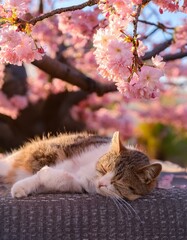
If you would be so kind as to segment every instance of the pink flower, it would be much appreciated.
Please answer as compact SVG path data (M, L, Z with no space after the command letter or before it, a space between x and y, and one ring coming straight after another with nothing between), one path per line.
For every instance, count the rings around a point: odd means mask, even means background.
M14 95L12 98L11 96L10 103L12 103L13 106L19 110L22 110L28 106L28 101L27 97L19 95Z
M58 47L62 41L62 37L63 36L59 35L58 23L57 18L52 18L54 19L46 19L43 21L38 23L33 27L32 32L32 37L38 41L43 47L44 45L45 50L47 53L49 55L54 58L58 49ZM38 48L40 54L41 53L42 55L43 51L42 49Z
M132 60L132 51L131 53L132 44L130 43L123 42L116 39L114 39L109 42L107 47L108 55L112 57L113 62L121 60L125 62L128 67L131 64Z
M0 113L11 117L14 119L18 116L18 109L10 103L10 102L6 95L1 91L0 92Z
M142 41L138 40L139 44L137 51L139 56L144 56L145 52L147 51L148 47L144 45Z
M21 65L23 61L28 63L31 62L35 60L41 60L43 54L39 53L36 44L32 38L23 32L18 32L14 30L9 28L4 28L6 29L0 29L0 43L1 47L0 52L0 62L3 63L7 63Z
M116 37L113 32L111 32L109 28L104 28L106 29L99 29L95 35L94 36L94 45L96 48L95 52L94 52L96 59L97 64L99 65L98 70L102 77L106 78L115 82L117 82L121 80L125 80L128 77L129 71L128 67L132 65L132 59L133 55L131 51L132 47L132 44L124 41L123 39L119 37L119 38Z
M164 10L162 9L167 10L173 12L178 10L179 8L179 1L173 0L163 0L165 1L161 0L153 0L154 3L160 6L162 12Z
M6 0L3 6L3 7L6 11L6 16L7 18L9 13L10 14L9 17L11 17L12 13L13 10L16 13L17 17L23 17L26 12L28 12L29 4L30 4L30 0Z
M159 96L159 95L162 90L162 85L159 80L162 75L163 77L163 73L161 70L151 67L147 66L143 66L138 74L134 74L130 82L122 81L117 82L116 84L118 88L118 89L124 96L127 100L130 99L137 99L135 98L144 99L148 99L153 98L153 99Z
M142 4L142 0L132 0L133 3L137 5Z
M94 30L95 27L99 24L98 15L99 13L97 9L96 9L92 11L88 11L78 10L72 12L66 13L64 13L58 16L59 24L59 28L63 33L67 33L72 35L72 37L77 36L81 38L87 38L87 39L93 36Z
M81 102L76 106L75 105L71 111L72 116L74 119L84 121L86 124L88 129L93 129L91 130L98 131L99 129L100 134L111 134L115 129L119 130L121 134L123 139L127 139L133 136L133 132L134 122L133 117L130 111L125 108L124 106L119 109L116 109L115 102L119 102L122 98L119 94L115 93L117 94L110 94L110 96L107 95L103 98L102 99L98 97L94 94L91 95L88 99ZM112 108L107 109L107 105L111 105L112 104ZM99 107L99 110L97 106L102 106L104 107ZM98 109L97 111L93 110L94 109Z
M176 27L174 37L175 40L174 45L177 48L184 48L185 50L187 35L187 21L185 18L183 25Z
M99 6L103 13L106 17L110 17L112 15L117 15L124 19L129 17L132 12L134 3L132 1L128 0L124 1L125 0L108 0L104 2L103 1L99 2L98 6Z
M161 56L157 55L156 56L151 58L154 65L156 67L160 69L163 69L165 65L165 62L162 62L163 58Z
M98 29L96 33L95 33L93 37L93 41L94 47L100 51L105 51L110 41L114 39L114 35L113 34L110 30L110 29L106 27L106 28L103 29L103 28Z
M158 184L158 187L161 188L167 189L172 188L172 183L174 176L173 174L168 174L164 176L160 179L160 180Z

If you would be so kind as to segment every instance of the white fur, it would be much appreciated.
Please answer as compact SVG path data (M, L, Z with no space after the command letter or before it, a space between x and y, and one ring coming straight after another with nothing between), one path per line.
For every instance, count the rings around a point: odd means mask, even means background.
M11 171L14 161L14 160L16 156L16 155L20 154L17 152L12 154L6 156L6 157L0 159L0 176L7 176L10 171Z
M73 157L69 159L62 161L59 160L55 166L42 168L38 173L32 176L19 181L14 184L11 192L13 197L23 197L33 192L40 191L40 187L44 187L45 191L79 192L83 189L90 193L94 193L97 192L101 193L105 193L107 188L111 187L111 179L113 175L112 173L107 174L102 177L98 178L98 174L96 171L96 164L99 158L105 154L109 149L110 145L107 144L96 147L92 147L81 154Z
M37 175L37 174L31 176L16 182L13 186L11 190L11 193L12 197L21 198L21 197L25 197L29 194L33 192L36 192L40 185L39 178Z

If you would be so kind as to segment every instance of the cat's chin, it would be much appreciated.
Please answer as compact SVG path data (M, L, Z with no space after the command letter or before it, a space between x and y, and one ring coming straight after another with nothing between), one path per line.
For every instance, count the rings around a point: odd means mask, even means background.
M140 195L129 195L131 196L125 197L125 198L131 201L133 201L141 197Z
M134 195L123 196L123 197L118 194L118 192L117 194L115 190L109 190L107 187L103 186L104 187L96 188L96 192L101 195L104 196L119 198L122 198L128 200L133 201L141 197L142 196L138 195L132 194Z

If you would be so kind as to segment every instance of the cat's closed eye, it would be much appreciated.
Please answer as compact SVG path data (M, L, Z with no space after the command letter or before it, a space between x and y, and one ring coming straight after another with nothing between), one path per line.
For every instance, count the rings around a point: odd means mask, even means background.
M133 192L135 192L135 189L133 187L129 186L128 189Z
M96 170L99 172L99 173L103 175L107 173L106 169L102 166L104 165L100 165L100 168Z

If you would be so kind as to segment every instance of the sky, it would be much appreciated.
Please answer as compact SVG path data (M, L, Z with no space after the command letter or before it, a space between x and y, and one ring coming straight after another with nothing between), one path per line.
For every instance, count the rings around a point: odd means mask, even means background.
M178 25L179 21L180 18L182 17L186 17L186 14L181 13L177 13L165 12L164 13L162 16L160 13L160 19L166 19L171 21L173 25ZM55 7L63 7L75 5L81 4L82 3L87 1L84 0L64 0L60 1L55 1L59 3L55 5L57 6ZM151 5L153 9L154 7L156 12L157 11L158 13L158 8L157 10L154 4L148 4Z

